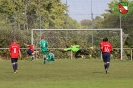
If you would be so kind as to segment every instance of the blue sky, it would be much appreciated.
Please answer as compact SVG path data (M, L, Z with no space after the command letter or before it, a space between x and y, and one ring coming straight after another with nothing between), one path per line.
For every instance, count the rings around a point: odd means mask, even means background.
M71 17L79 22L84 19L91 19L91 10L93 14L93 17L98 16L99 16L104 13L105 13L105 9L108 9L108 3L109 3L113 0L92 0L92 6L91 5L91 0L64 0L60 0L63 2L61 3L66 3L66 1L67 1L67 5L69 6L68 11L69 9L69 13L68 13L70 17ZM92 11L91 8L91 6L92 7Z

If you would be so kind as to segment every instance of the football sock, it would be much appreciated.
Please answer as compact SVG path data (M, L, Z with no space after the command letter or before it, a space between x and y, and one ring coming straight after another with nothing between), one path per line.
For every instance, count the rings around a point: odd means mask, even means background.
M31 57L31 61L32 60L35 58Z
M18 64L15 64L15 72L17 70L18 66Z
M108 69L110 64L108 62L107 65L107 69Z
M13 69L15 73L15 64L13 64Z
M43 59L46 60L46 58Z
M47 62L44 60L43 64L45 64Z
M47 63L46 62L46 58L44 58L44 60L43 64Z
M107 68L107 64L104 64L105 71Z

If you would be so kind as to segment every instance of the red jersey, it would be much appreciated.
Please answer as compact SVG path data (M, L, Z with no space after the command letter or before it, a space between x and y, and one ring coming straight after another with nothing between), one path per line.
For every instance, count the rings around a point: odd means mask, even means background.
M34 51L34 46L33 45L29 45L29 51L30 49L33 53Z
M11 56L10 54L11 58L18 58L19 56L20 51L19 53L20 49L20 45L16 43L12 43L9 48L9 50L11 54Z
M110 53L111 50L112 52L112 44L108 42L102 42L101 47L103 48L101 48L103 53L104 52Z

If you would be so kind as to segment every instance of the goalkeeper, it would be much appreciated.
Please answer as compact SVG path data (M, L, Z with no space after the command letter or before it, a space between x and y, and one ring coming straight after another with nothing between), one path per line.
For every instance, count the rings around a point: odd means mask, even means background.
M75 58L79 58L82 57L78 55L81 54L85 53L83 51L83 50L80 49L80 45L74 44L76 45L71 45L71 47L69 48L64 49L64 51L71 51L75 52Z

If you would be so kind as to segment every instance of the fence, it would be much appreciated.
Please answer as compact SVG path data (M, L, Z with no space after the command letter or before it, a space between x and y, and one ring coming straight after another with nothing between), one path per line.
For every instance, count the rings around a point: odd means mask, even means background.
M61 49L51 49L49 50L54 50L55 58L56 59L75 59L74 54L73 52L69 51L70 52L65 52L61 53L61 55L58 54L58 51L59 53ZM98 50L96 55L94 52L94 51L91 53L89 53L85 55L81 55L81 59L100 59L101 58L102 60L100 50ZM0 60L5 59L5 60L9 60L10 58L10 57L9 53L8 48L0 48ZM18 59L22 60L30 60L30 58L27 53L28 48L21 48L22 56L23 57ZM126 59L122 59L125 60L133 60L133 48L124 48L122 49L126 52L127 49L128 54ZM35 53L35 60L39 59L43 59L43 56L41 52L40 48L35 48L35 50L39 52ZM120 59L120 54L116 53L116 54L114 54L115 52L114 51L116 50L120 50L118 49L113 49L115 50L112 52L111 59ZM124 58L124 53L123 56ZM112 56L113 55L115 56Z

